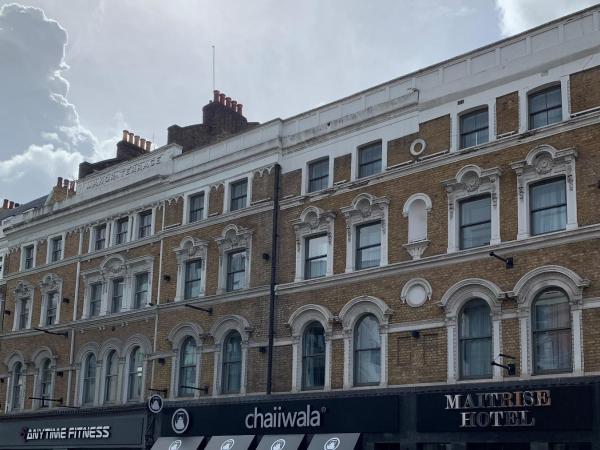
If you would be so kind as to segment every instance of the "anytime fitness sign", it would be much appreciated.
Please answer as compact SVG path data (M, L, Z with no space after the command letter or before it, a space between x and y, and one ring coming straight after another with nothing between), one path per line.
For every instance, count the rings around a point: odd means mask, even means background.
M552 430L589 429L591 425L592 410L591 403L593 397L590 386L570 386L539 389L515 389L473 392L458 392L423 394L417 396L417 428L421 431L500 431L505 429L512 430L519 428L541 430Z
M64 427L30 428L25 428L23 432L24 441L46 440L99 439L107 439L111 436L110 431L111 427L108 425L102 425L100 426L86 426Z

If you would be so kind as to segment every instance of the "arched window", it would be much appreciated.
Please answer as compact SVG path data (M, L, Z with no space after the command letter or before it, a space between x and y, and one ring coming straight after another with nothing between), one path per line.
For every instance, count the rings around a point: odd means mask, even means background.
M302 342L302 389L306 390L323 388L325 379L325 335L323 326L318 322L310 323L304 332Z
M143 370L143 354L140 347L134 347L129 356L129 365L128 384L127 401L139 401L141 398L141 390Z
M492 376L492 369L491 362L493 358L492 353L492 330L491 311L489 306L485 300L481 299L472 299L465 304L460 314L459 327L460 378L484 378Z
M116 350L112 350L108 355L106 361L105 383L104 392L104 403L112 403L116 402L117 398L118 366L119 366L118 357Z
M533 339L534 373L557 372L571 371L572 367L571 318L569 301L564 292L557 289L549 289L538 295L534 302L532 323Z
M181 347L179 357L179 379L178 396L194 396L195 390L191 388L196 386L196 367L197 363L196 342L192 337L187 337L184 341Z
M12 410L17 410L21 409L22 405L23 395L23 384L24 380L23 367L22 363L18 362L14 366L12 378Z
M241 335L236 331L231 331L225 340L223 347L222 376L222 383L221 387L222 393L239 393L241 388L242 353L241 344Z
M40 385L39 396L44 400L40 400L39 406L42 408L50 406L46 399L52 398L52 378L51 359L45 359L40 369Z
M381 340L379 330L379 323L374 315L368 314L362 317L357 323L355 327L354 340L354 385L360 385L379 384L381 373Z
M82 403L85 405L89 405L94 404L95 400L96 372L97 364L96 356L92 353L87 356L85 360L83 372L83 386Z

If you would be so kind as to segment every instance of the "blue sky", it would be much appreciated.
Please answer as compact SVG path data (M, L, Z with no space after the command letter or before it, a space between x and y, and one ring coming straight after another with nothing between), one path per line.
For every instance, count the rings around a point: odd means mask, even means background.
M280 0L232 1L150 0L34 0L20 4L0 0L0 189L0 196L22 203L48 193L58 176L74 178L81 160L96 160L114 156L115 144L125 127L161 146L166 143L166 128L173 124L185 125L201 122L202 108L212 97L212 45L216 45L216 88L242 103L248 120L262 122L278 117L285 118L456 55L594 4L584 0L422 0L415 2L392 0L314 0L294 1Z

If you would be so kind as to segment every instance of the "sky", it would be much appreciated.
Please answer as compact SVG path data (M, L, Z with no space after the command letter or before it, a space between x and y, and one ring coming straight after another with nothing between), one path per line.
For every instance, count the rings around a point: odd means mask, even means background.
M22 3L0 0L0 197L23 203L49 193L58 176L75 179L79 162L113 158L123 129L128 129L160 146L166 144L166 130L171 124L188 125L202 122L202 108L212 97L212 46L215 46L215 87L244 105L244 113L248 120L261 122L291 116L490 43L596 3L584 0L381 0L252 0L203 1L199 0L30 0Z

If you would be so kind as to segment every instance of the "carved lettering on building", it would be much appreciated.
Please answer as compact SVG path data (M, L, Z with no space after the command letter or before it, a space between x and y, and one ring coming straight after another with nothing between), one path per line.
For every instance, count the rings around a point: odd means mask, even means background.
M105 174L96 177L88 181L84 180L80 185L80 189L89 190L97 188L109 183L123 179L137 173L145 171L150 168L160 164L163 155L158 155L133 164L112 170Z

